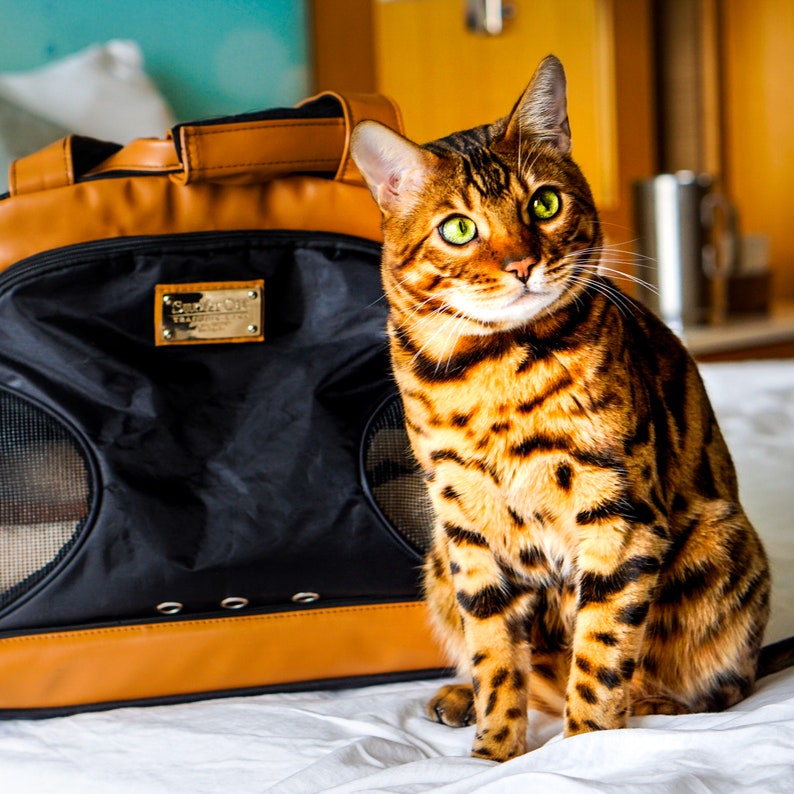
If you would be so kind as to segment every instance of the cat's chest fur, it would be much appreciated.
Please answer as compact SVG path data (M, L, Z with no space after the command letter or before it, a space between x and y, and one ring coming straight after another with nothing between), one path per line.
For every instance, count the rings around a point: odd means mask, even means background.
M509 344L480 340L477 356L451 357L448 370L443 363L432 373L396 341L392 346L395 374L401 390L414 453L426 477L441 519L453 523L459 511L469 520L476 515L491 548L507 557L520 555L527 546L542 550L551 567L569 569L582 537L577 515L595 502L623 492L625 472L621 453L621 415L626 406L617 391L609 390L609 400L597 371L604 357L598 349L583 357L580 351L539 351L519 336ZM614 466L604 467L603 460L614 460Z

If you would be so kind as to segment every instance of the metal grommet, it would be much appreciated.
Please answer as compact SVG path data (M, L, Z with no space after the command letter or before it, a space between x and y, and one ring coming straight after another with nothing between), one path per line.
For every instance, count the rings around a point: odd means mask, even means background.
M181 612L184 606L182 603L174 601L167 601L161 603L156 606L156 610L162 614L171 615Z
M298 603L309 603L317 600L321 597L318 593L314 592L298 592L292 596L292 601Z
M227 597L221 601L220 606L226 609L234 610L243 608L249 604L249 599L242 597Z

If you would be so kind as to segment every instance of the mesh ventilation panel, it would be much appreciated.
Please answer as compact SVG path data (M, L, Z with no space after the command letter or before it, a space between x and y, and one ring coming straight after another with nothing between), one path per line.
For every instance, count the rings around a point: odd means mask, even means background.
M424 555L431 547L434 516L424 481L410 447L410 443L405 429L403 409L399 397L395 396L382 405L369 424L364 439L364 475L369 493L376 506L390 526L417 552Z
M77 541L90 510L92 499L90 472L84 451L67 428L43 410L10 393L0 390L0 610L6 607L38 584L66 555Z

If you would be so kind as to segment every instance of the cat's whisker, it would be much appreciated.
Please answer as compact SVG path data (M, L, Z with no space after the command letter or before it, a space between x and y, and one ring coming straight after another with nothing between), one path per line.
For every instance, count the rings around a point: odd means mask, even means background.
M412 319L427 305L438 299L434 296L430 296L430 297L418 304L404 319L397 328L401 329L414 320ZM422 325L430 321L436 313L444 309L443 305L416 321L415 325L416 329Z
M628 297L616 287L606 280L594 279L589 282L591 286L602 294L612 297L614 302L618 302L625 307L629 307L630 303Z
M444 372L448 373L451 362L464 328L466 318L461 312L458 317L458 322L456 330L455 328L456 333L450 333L439 358L439 366L445 355L447 342L451 339L454 334L455 340L450 349L450 352L445 365ZM437 364L436 373L438 372L438 366Z
M424 300L415 305L411 311L404 317L401 323L396 327L400 329L412 322L414 317L422 311L427 305L439 300L438 294L431 294ZM443 301L440 305L413 324L417 329L428 322L432 321L435 315L451 307ZM394 293L394 289L388 291L389 294ZM400 284L404 283L408 279L404 279Z
M633 249L625 250L622 246L631 245L637 241L632 239L631 241L609 244L604 244L583 249L577 252L577 254L586 253L600 253L623 254L627 257L626 262L635 262L639 259L654 263L656 262L655 258L640 253Z
M537 146L535 156L531 163L528 163L527 168L527 172L531 172L540 156L540 150Z
M387 289L384 289L384 295L389 296L393 294L398 294L399 288L410 280L412 277L409 273L409 275L399 281L396 282L391 286Z
M597 272L606 273L616 280L621 280L639 285L655 294L659 294L656 286L638 277L620 270L604 266L603 264L599 264Z
M518 154L517 173L522 176L522 166L521 162L522 150L522 130L519 126L518 141Z
M619 256L623 252L607 252L608 256L601 253L596 249L589 251L580 251L570 258L576 258L591 262L603 262L624 265L633 269L639 269L656 270L657 266L656 261L651 259L646 262L638 262L630 257Z
M586 265L598 267L600 265L606 266L611 265L616 265L621 266L621 272L629 274L636 269L645 270L653 272L656 270L655 266L645 265L636 266L635 263L616 257L596 257L578 258L574 260Z
M595 291L601 294L612 302L624 317L631 313L631 305L627 298L618 290L605 282L592 279L585 279L580 276L574 274L569 276L571 283L583 283Z
M396 292L397 288L407 281L408 281L409 277L407 277L395 285L388 289L384 289L382 294L377 298L364 308L370 308L375 305L387 298L392 294Z
M600 225L603 227L609 227L618 230L622 232L629 232L629 233L634 231L633 227L618 223L599 220Z
M634 275L626 273L620 270L614 270L610 268L602 268L595 272L604 278L622 284L632 284L642 288L644 290L658 295L658 290L657 286Z
M628 260L617 258L604 258L602 257L591 261L601 262L611 264L615 264L627 266L633 269L639 269L651 271L656 271L657 269L655 264L636 263ZM630 272L629 269L623 272Z
M455 341L451 346L449 355L444 370L447 373L459 339L461 334L462 327L465 322L465 316L458 311L453 318L456 323L447 335L442 348L437 358L435 373L436 375L440 371L442 363L446 356L447 347L451 339L455 336Z
M608 268L600 268L599 273L606 276L615 281L622 282L630 284L634 284L643 288L643 289L656 295L658 294L658 288L653 284L630 274L627 274L621 271Z
M617 264L626 266L632 270L635 269L654 272L658 269L655 262L643 263L636 262L628 259L624 259L617 257L600 257L599 259L591 258L591 261L597 261L612 264Z
M432 326L445 316L447 320L441 324L424 342L416 355L423 353L433 341L437 337L444 332L451 323L461 314L456 311L451 316L447 311L453 307L444 304L410 325L414 333L419 332L420 337L427 326Z
M364 309L368 309L387 299L387 295L384 293L377 298L375 300L364 306Z
M414 321L412 321L413 315L409 316L398 328L402 328L410 323L410 327L415 331L419 331L423 330L425 326L433 324L439 316L442 316L445 312L446 307L443 305L434 308L429 312L420 317Z
M656 294L657 290L656 286L648 282L629 272L615 268L609 267L605 262L613 264L626 264L620 260L586 259L588 260L577 259L575 265L571 263L571 267L576 266L583 268L593 273L607 274L614 279L636 284Z
M520 177L525 181L527 180L527 175L531 173L535 164L539 158L541 151L537 146L530 149L527 153L527 158L523 169L519 166L518 172ZM534 158L530 163L529 159L534 152Z
M438 335L444 331L449 325L460 317L460 313L456 311L455 313L447 318L446 322L441 323L439 327L435 331L424 343L417 351L413 358L415 362L432 343ZM442 308L439 308L436 312L436 314L442 314Z
M619 308L624 316L628 316L634 313L634 308L632 302L618 289L610 285L601 283L601 293L611 300L613 304Z

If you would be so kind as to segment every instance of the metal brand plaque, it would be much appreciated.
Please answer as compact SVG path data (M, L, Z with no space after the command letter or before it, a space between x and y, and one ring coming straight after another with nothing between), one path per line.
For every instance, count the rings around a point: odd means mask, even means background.
M156 286L155 303L155 343L161 345L264 341L264 280L246 282L230 282L179 284L160 284Z

